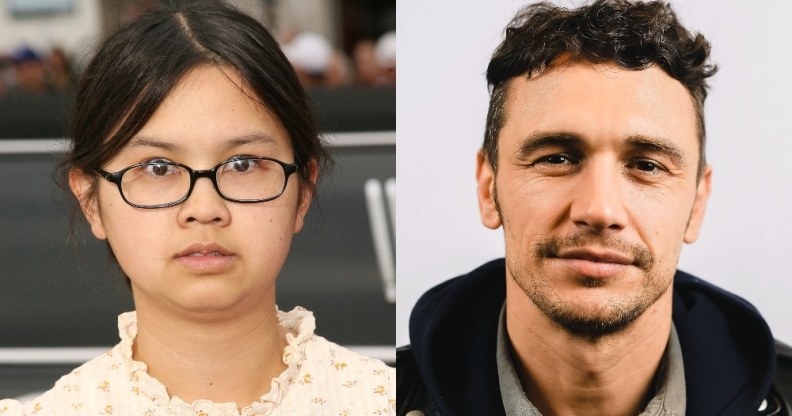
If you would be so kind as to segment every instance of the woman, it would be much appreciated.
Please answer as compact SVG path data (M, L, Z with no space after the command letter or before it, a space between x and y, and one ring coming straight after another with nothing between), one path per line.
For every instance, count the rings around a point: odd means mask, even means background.
M300 231L320 171L327 157L298 79L273 38L253 19L227 6L216 4L165 9L146 15L104 42L82 76L72 123L73 148L64 165L70 187L95 236L106 241L131 285L136 311L119 316L120 344L60 379L52 390L25 404L8 400L0 402L0 414L75 415L367 415L394 414L395 371L376 360L362 357L313 334L314 317L302 308L280 313L275 307L275 282L285 260L293 234Z

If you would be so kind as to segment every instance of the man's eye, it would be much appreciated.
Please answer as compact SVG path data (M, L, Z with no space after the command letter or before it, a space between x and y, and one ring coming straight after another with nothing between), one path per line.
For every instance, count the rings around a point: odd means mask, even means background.
M550 164L564 164L573 163L573 161L568 156L564 155L550 155L552 156L545 157L542 161L542 162Z
M661 169L656 163L649 161L637 161L632 165L638 170L651 173L655 173L660 171Z

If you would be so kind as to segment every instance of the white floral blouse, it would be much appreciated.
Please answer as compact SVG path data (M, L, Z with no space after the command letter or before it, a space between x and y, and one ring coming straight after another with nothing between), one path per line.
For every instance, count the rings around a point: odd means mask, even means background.
M283 353L283 361L289 367L271 382L271 390L254 403L240 410L234 403L216 403L206 400L187 403L177 397L170 397L164 385L147 373L146 364L132 359L132 345L137 332L136 313L130 312L119 315L119 331L122 341L108 352L86 363L60 379L53 388L34 400L23 403L13 400L0 400L0 415L139 415L143 416L176 415L212 416L287 415L326 415L341 416L364 415L395 415L395 370L378 361L355 353L314 334L315 321L312 313L299 307L289 312L278 312L279 323L288 330L286 347Z

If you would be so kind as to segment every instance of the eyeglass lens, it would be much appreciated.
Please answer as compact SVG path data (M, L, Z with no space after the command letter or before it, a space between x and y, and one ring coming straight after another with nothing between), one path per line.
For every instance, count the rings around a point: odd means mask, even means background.
M240 201L256 201L277 197L285 187L285 169L277 162L265 159L235 159L219 165L216 169L216 179L219 192L227 198ZM184 167L164 162L151 162L130 169L123 174L121 185L125 198L133 205L150 206L172 203L185 197L190 191L190 172Z

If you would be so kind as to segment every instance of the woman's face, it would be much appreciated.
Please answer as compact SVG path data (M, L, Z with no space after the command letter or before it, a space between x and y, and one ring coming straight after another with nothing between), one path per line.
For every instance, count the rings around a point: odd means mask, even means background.
M153 209L135 208L124 202L115 184L99 179L97 197L82 206L96 238L108 240L121 267L130 279L137 309L154 308L161 311L215 316L219 313L238 313L244 308L273 307L275 282L287 255L293 234L301 229L311 196L310 187L300 185L297 174L290 176L285 192L275 200L258 203L235 203L221 198L208 178L198 178L188 200L173 207ZM196 170L210 169L221 162L238 155L270 157L288 163L295 163L287 132L276 118L250 98L254 93L241 87L242 81L235 71L211 66L201 66L187 74L170 93L148 122L114 160L102 167L105 171L115 172L133 164L161 159L184 164ZM72 189L79 198L94 178L72 173L71 178Z

